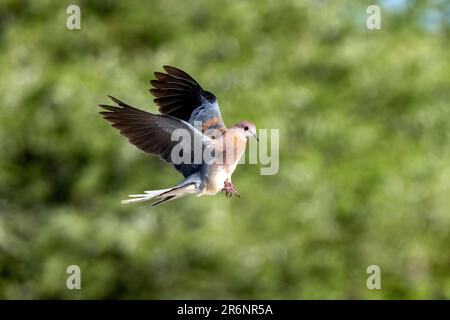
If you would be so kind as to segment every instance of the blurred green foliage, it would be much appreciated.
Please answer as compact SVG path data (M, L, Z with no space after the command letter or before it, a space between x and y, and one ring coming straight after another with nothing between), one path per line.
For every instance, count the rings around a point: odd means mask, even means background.
M383 29L370 31L366 27L368 3L351 1L110 1L5 1L0 6L0 298L153 298L269 298L282 299L335 298L341 299L450 298L450 49L448 20L435 21L440 13L450 12L446 1L381 1ZM259 128L280 128L280 173L261 177L258 165L241 165L233 178L242 198L210 197L188 197L153 209L146 204L123 206L120 202L127 194L171 186L182 177L158 159L149 157L134 148L99 116L96 104L108 102L107 93L147 110L157 111L148 92L151 74L165 64L175 65L191 73L205 88L217 94L225 121L229 126L245 118L255 122ZM82 269L82 290L67 290L65 269L73 263ZM81 30L66 30L66 6L77 3L81 8ZM373 264L381 266L382 290L366 289L366 267Z

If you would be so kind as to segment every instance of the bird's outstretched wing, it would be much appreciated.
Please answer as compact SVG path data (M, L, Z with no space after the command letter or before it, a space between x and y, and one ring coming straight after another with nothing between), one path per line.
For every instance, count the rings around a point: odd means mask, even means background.
M226 129L220 111L217 99L212 93L202 89L198 82L185 72L177 68L169 66L162 66L167 73L157 72L154 73L156 80L149 81L153 87L149 91L155 97L154 101L159 107L159 111L163 114L169 115L186 121L194 125L203 132L210 133L214 131L213 129L219 130L223 133ZM198 128L199 124L202 128Z
M122 135L126 136L130 142L146 153L159 156L163 160L172 165L186 177L199 170L202 163L195 162L192 155L189 163L183 163L175 164L171 156L172 151L179 141L172 141L172 133L177 129L185 129L190 136L192 146L195 141L201 141L203 149L207 147L209 138L204 135L188 123L179 119L165 115L156 115L133 107L113 97L109 96L118 106L105 105L101 104L100 107L108 111L99 112L105 119L112 123L112 126L118 129Z

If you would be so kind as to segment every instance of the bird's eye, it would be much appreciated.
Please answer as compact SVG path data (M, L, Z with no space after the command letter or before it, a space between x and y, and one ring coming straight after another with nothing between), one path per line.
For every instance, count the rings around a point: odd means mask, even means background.
M247 126L245 126L244 129L246 131L250 128Z

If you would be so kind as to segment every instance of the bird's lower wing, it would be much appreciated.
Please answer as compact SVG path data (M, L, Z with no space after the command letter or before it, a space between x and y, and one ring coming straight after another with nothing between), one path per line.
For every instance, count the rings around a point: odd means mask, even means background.
M181 132L192 142L192 151L195 146L193 146L194 141L200 141L202 145L202 149L208 147L209 139L187 122L165 115L156 115L133 107L111 96L110 97L118 106L105 105L101 104L100 107L106 110L99 113L107 120L112 123L112 126L118 129L122 135L126 136L130 142L146 153L158 156L165 161L171 164L186 177L197 171L202 164L194 161L192 154L190 160L182 163L174 163L172 156L172 150L181 142L172 139L175 130L179 129L183 129Z

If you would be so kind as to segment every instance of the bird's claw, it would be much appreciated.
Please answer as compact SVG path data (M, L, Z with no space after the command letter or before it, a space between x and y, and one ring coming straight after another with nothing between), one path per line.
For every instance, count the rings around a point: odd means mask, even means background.
M234 194L236 197L240 197L239 193L235 189L233 184L227 180L227 181L224 182L224 188L221 189L221 192L225 192L225 196L230 197L232 197Z

